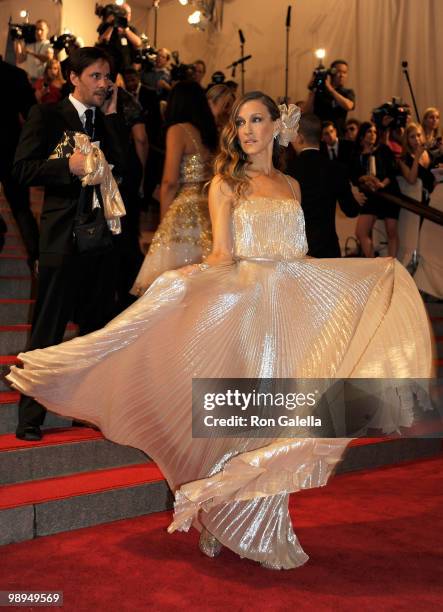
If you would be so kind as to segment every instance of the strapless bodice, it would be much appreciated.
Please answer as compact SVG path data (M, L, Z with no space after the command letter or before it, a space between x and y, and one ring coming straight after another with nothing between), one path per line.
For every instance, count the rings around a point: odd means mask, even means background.
M304 257L308 250L303 212L300 204L294 199L278 199L262 197L258 197L242 200L233 208L234 257L238 259L263 259L281 261L288 261Z
M189 183L199 183L208 181L211 177L211 166L212 158L204 158L198 153L184 154L180 166L180 176L179 180L180 184Z

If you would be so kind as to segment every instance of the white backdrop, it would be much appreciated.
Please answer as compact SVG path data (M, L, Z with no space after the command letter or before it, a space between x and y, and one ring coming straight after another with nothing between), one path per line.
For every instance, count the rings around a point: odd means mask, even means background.
M401 96L409 102L410 96L401 68L403 58L409 62L411 77L420 111L431 104L443 109L443 80L438 72L443 54L443 38L437 28L443 24L443 0L291 0L217 0L217 7L223 18L222 28L199 33L186 23L191 8L181 6L177 0L161 0L158 15L157 45L179 50L182 61L189 62L201 57L207 61L209 74L221 68L230 76L226 66L239 57L238 28L242 29L246 39L245 52L254 56L247 64L246 89L261 88L275 97L284 93L285 22L288 4L292 4L292 26L290 36L290 95L294 101L306 97L306 84L316 63L313 52L316 47L326 47L329 62L338 57L348 59L350 66L349 85L355 89L357 96L355 115L361 118L368 117L371 109L394 95ZM63 0L63 11L50 0L0 0L0 53L4 52L9 14L16 18L21 7L30 10L32 22L41 17L49 21L53 33L63 25L84 38L86 44L93 44L98 21L94 14L95 0ZM133 24L153 38L153 17L152 0L133 0Z

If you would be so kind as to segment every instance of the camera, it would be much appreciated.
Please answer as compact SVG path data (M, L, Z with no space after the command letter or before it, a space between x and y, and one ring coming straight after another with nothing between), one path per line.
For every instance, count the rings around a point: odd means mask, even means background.
M309 87L309 90L316 93L323 93L325 90L325 82L328 76L332 76L336 74L336 68L331 68L327 69L321 64L313 71L313 81Z
M142 70L148 72L154 70L155 65L155 61L158 54L158 50L150 45L149 40L146 34L142 34L141 37L142 43L142 47L136 50L134 56L134 63L142 65Z
M179 55L178 51L172 51L173 64L171 66L170 76L172 81L183 81L192 80L194 75L195 69L194 64L185 64L180 62Z
M391 102L387 102L372 110L372 118L376 126L380 130L385 130L389 128L395 129L405 127L407 122L408 115L410 114L410 110L409 105L401 103L399 99L394 97ZM390 117L391 120L387 125L384 121L385 117Z
M13 40L23 40L27 44L31 44L36 42L36 24L23 23L19 24L9 23L9 31L10 35Z
M95 13L103 22L98 26L97 31L101 36L109 27L119 28L120 27L124 28L128 27L127 13L125 9L117 5L113 4L101 5L97 3L95 6ZM113 17L113 20L108 21L109 17Z
M77 38L74 34L69 33L65 33L59 36L55 35L50 38L51 44L55 52L59 52L63 50L68 54L68 50L72 49L73 47L78 48L80 47Z

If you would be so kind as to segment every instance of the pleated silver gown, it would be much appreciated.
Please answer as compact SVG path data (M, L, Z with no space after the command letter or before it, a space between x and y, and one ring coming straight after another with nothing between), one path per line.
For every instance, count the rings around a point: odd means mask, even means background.
M8 378L15 388L34 397L52 411L96 424L108 439L144 450L159 466L176 496L175 514L170 530L205 526L218 540L241 556L287 569L302 565L308 558L296 538L288 511L289 492L325 485L349 441L345 439L193 439L191 429L191 378L295 377L306 378L430 377L432 369L432 339L424 305L408 272L395 259L308 259L302 208L294 199L257 198L240 200L231 213L235 262L185 276L177 271L163 273L137 302L101 330L54 347L20 354L24 369L13 367Z

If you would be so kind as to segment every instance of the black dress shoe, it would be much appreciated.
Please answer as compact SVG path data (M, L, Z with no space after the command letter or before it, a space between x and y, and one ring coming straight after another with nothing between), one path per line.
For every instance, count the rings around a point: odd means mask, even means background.
M42 433L40 427L36 426L28 426L24 427L18 427L16 431L16 438L28 441L40 441L42 438Z

